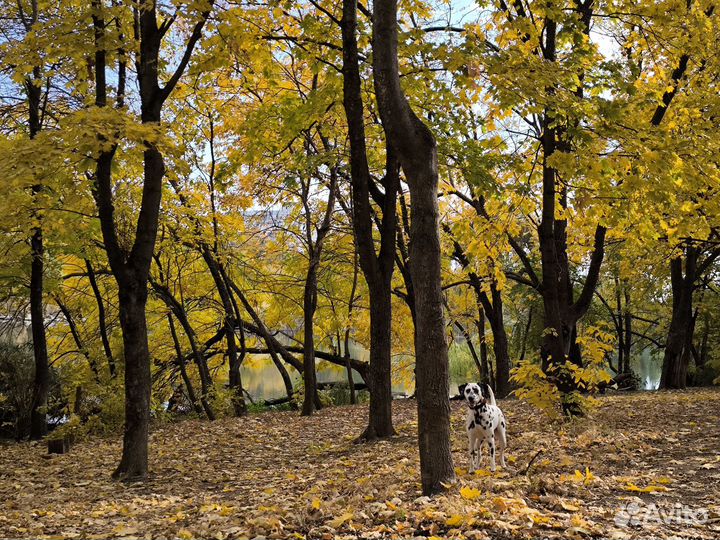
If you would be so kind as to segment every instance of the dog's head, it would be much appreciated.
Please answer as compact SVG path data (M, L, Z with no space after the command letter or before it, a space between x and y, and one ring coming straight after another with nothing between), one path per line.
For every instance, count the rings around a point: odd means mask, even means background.
M489 397L489 393L487 390L488 385L485 383L466 383L458 386L459 392L464 398L469 407L474 407L487 403Z

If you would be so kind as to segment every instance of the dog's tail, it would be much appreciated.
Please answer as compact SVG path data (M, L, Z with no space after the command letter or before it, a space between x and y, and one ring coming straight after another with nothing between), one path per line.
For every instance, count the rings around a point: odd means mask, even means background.
M483 383L483 393L485 397L491 405L496 406L496 402L493 390L492 389L489 384L485 383Z

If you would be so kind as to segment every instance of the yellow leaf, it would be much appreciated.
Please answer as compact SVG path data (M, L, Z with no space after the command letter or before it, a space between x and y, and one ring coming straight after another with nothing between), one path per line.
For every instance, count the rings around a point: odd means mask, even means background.
M314 498L312 501L311 505L313 509L319 510L321 506L321 500L317 498Z
M580 510L579 506L578 506L567 501L562 499L559 500L560 504L562 508L568 511L575 512L579 511Z
M182 540L190 540L194 537L193 533L186 529L180 529L180 530L177 534L178 538Z
M333 528L339 528L345 523L353 518L354 514L350 512L347 512L327 522L327 526L328 525Z
M464 518L462 516L458 515L453 515L446 520L446 525L450 527L456 527L460 526L464 522Z
M585 475L584 484L587 485L596 480L596 478L589 469L587 466L585 470Z
M663 486L649 485L643 488L638 487L638 486L631 482L626 482L628 483L623 487L627 491L645 493L651 493L661 491L669 491L668 488Z
M475 488L470 487L466 486L460 489L460 493L463 498L469 500L475 500L481 496L481 491Z

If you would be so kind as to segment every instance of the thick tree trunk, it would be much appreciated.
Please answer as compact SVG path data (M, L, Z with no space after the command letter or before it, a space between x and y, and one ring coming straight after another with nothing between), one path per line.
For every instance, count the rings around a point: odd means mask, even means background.
M370 402L368 427L360 438L367 440L391 436L395 434L392 419L391 351L391 319L389 315L391 311L391 297L389 292L385 287L380 290L370 290L370 336L371 342L370 359L370 374L368 382L372 398Z
M33 343L33 352L35 364L35 370L30 428L30 438L36 440L41 438L47 434L47 427L46 412L49 388L49 368L44 320L43 291L43 278L44 270L42 229L37 226L31 239L31 249L32 257L31 268L30 301L31 322Z
M671 273L673 310L664 352L663 365L660 383L660 388L667 389L682 389L686 387L690 353L689 346L692 342L692 337L694 324L693 309L693 293L695 285L698 253L696 248L688 246L685 251L685 272L683 276L683 257L679 256L670 261Z
M507 396L511 390L509 378L510 378L510 360L508 348L508 340L504 322L502 297L501 293L493 282L491 286L492 302L492 318L490 319L493 336L493 349L496 361L495 380L495 389L496 396L501 398Z
M415 303L417 315L417 325L415 331L416 353L416 392L418 403L418 422L422 485L424 493L434 493L443 489L442 484L454 479L449 435L450 412L449 408L448 355L443 317L443 301L441 287L441 251L438 224L437 187L437 174L436 163L426 171L427 175L418 174L410 183L412 201L410 258L412 279L415 286Z
M416 393L418 405L418 435L422 490L426 495L444 490L444 484L455 479L450 444L450 422L448 353L445 331L441 282L441 250L439 228L437 147L432 133L414 113L408 103L400 85L397 50L397 0L376 0L373 7L373 73L380 114L388 142L396 152L409 185L411 198L411 222L409 256L416 311L415 343L416 361Z
M151 385L150 362L145 311L147 296L146 280L135 277L131 282L118 282L120 320L123 336L125 367L125 423L122 458L112 477L128 481L144 479L148 471L148 432L149 428Z
M395 432L392 422L391 339L392 316L391 287L394 265L397 215L396 203L399 186L399 174L396 153L391 145L387 145L385 176L381 182L385 192L381 194L370 175L366 149L364 109L362 98L357 39L357 0L344 0L342 26L343 52L343 102L348 124L353 207L352 218L359 263L370 291L370 316L371 320L370 353L370 372L367 380L370 391L368 426L358 440L368 440L393 436ZM380 233L380 250L376 252L373 230L373 210L371 204L371 191L375 201L383 212L378 228Z

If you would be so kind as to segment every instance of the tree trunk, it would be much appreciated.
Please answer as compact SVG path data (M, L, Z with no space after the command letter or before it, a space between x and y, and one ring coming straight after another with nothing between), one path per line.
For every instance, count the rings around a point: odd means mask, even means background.
M142 193L132 247L127 252L118 239L114 211L114 195L112 185L112 164L117 146L117 142L112 142L110 149L101 151L96 162L94 191L104 243L111 269L118 285L120 320L123 336L125 367L125 425L121 460L113 474L114 478L125 480L140 480L146 477L148 469L148 436L151 388L150 361L145 310L148 292L147 283L156 240L165 166L161 152L153 141L145 141ZM139 36L139 45L136 57L141 119L143 125L160 125L162 106L173 90L186 68L196 43L200 38L213 0L194 26L179 64L164 88L159 85L160 51L162 38L169 28L168 21L158 26L156 3L133 7ZM95 105L101 108L107 106L105 24L102 0L92 0L95 47ZM119 89L118 104L123 104L122 91Z
M707 363L708 359L709 347L710 319L708 314L706 313L704 317L704 322L703 331L699 353L696 359L696 363L697 367L703 366Z
M224 312L223 319L229 364L229 384L232 394L233 411L236 416L242 416L248 413L244 398L240 370L240 365L235 337L235 330L236 324L233 306L229 289L223 277L222 267L208 247L204 245L201 250L202 256L209 269L222 303Z
M396 153L391 145L387 145L385 175L381 182L384 189L383 195L370 175L366 147L364 109L362 98L357 39L357 0L344 0L342 26L343 52L343 103L348 124L353 207L352 220L360 266L369 288L371 329L370 342L370 371L367 380L370 391L370 401L368 425L357 441L388 437L396 434L392 422L391 338L392 318L391 287L394 268L396 224L397 220L396 203L399 186L399 174ZM380 250L376 252L373 234L373 211L370 194L383 212L378 227L380 234Z
M343 349L343 353L346 360L346 370L348 382L349 392L350 404L355 405L357 402L355 385L352 368L350 362L349 340L350 332L348 328L345 333L344 345Z
M104 303L97 281L94 269L89 259L85 260L88 278L95 297L98 309L98 325L104 352L106 357L111 378L116 377L116 369L115 362L109 340L108 336L105 311Z
M177 361L184 384L185 384L189 399L194 410L199 416L203 414L203 408L196 396L193 385L188 376L186 368L185 361L174 324L172 314L168 313L167 316L169 326L176 353Z
M621 369L621 373L625 374L630 372L630 358L632 346L632 316L630 308L630 292L625 284L624 296L625 304L623 316L624 332L623 351L624 363Z
M395 434L392 419L391 350L391 296L387 289L381 287L380 290L370 290L370 331L371 349L370 374L368 382L372 398L370 401L368 425L361 438L367 440L391 436Z
M470 270L470 261L463 248L457 240L453 238L454 249L453 256L468 272L471 287L474 291L479 315L477 321L477 325L480 338L483 370L487 378L482 381L492 385L498 397L505 397L510 391L510 360L508 348L508 339L504 324L503 306L502 295L494 279L491 283L491 297L489 297L483 287L480 277L474 272ZM487 347L485 337L485 316L489 320L494 339L493 348L496 361L496 367L494 376L487 360ZM476 201L475 205L479 215L485 215L482 202ZM444 230L452 236L450 228L445 225Z
M304 417L311 415L315 410L315 404L317 397L317 382L314 349L314 316L317 304L317 268L319 264L319 254L311 253L309 265L305 283L303 301L304 330L303 377L305 392L301 413Z
M226 273L224 277L230 288L237 296L240 300L245 310L254 321L256 328L249 330L263 338L267 347L267 351L276 367L280 373L284 383L291 408L296 409L297 405L293 397L293 390L292 381L287 371L280 361L278 355L300 373L302 373L302 367L296 360L270 333L257 313L253 308L242 291ZM246 327L251 325L242 321L238 322Z
M693 311L693 293L695 285L698 253L697 248L687 246L685 252L685 272L683 276L683 256L678 256L670 261L673 310L665 347L660 385L661 389L682 389L686 387L690 353L688 345L692 343L692 338L694 322Z
M415 342L416 362L416 392L418 407L418 434L422 490L425 495L443 491L444 484L455 480L450 443L450 421L448 353L445 331L441 282L441 249L439 229L437 147L432 133L411 109L400 86L397 50L397 0L376 0L373 6L373 73L380 114L388 142L396 152L409 185L411 198L411 223L409 257L416 312Z
M488 351L486 333L486 320L485 311L481 304L478 304L478 319L476 320L476 324L478 331L478 338L480 345L480 358L482 369L482 377L481 382L487 382L492 387L494 387L493 375L491 371L488 359Z
M530 332L532 325L533 311L534 307L531 305L528 311L528 316L523 335L520 355L519 360L523 361L525 358L527 348L527 344Z
M353 271L353 279L348 306L348 319L344 334L343 353L346 360L346 368L350 399L352 405L356 404L356 393L353 372L350 362L350 351L349 347L350 341L351 323L351 319L355 304L359 270L359 253L355 244Z
M43 291L43 275L44 271L42 230L39 226L34 230L31 240L32 261L31 266L30 303L31 321L35 370L30 427L30 438L35 440L40 439L47 434L47 425L46 412L49 388L49 368L44 320Z
M216 417L208 399L213 393L213 384L206 360L197 342L197 336L191 325L184 307L171 292L167 286L159 283L150 277L149 281L157 294L171 311L168 315L171 334L176 332L172 314L176 316L189 342L193 359L197 367L201 384L201 392L200 401L202 409L209 420L214 421ZM185 361L182 355L178 357L183 371L185 370ZM156 256L157 265L160 271L161 279L164 279L162 269L158 258ZM175 334L172 339L176 341Z
M466 342L472 358L475 364L478 371L479 380L482 382L487 382L487 372L483 368L483 366L475 348L474 344L472 343L472 339L466 327L461 323L459 321L455 321L455 324L460 331L464 338Z
M151 381L149 352L145 311L147 296L146 280L135 278L129 282L118 281L120 321L123 335L125 366L125 422L122 458L112 477L128 481L145 479L148 469L148 434L150 414Z
M495 354L496 363L495 378L495 389L496 396L502 398L507 396L511 390L509 378L510 378L510 360L508 348L508 339L504 324L503 306L501 293L497 288L494 282L491 284L492 304L492 317L490 320L494 339L493 344L493 350Z
M57 296L55 302L62 313L68 324L71 334L79 352L86 358L96 381L99 382L99 372L96 364L82 341L80 334L74 319L70 310Z
M38 440L47 434L46 412L50 378L45 327L43 298L44 256L43 232L41 223L42 217L34 208L32 212L33 219L36 223L30 241L31 255L30 300L31 327L33 343L34 369L33 401L30 418L30 439ZM28 122L30 139L34 139L41 130L41 84L41 75L39 67L34 67L32 77L28 76L25 81L29 115ZM34 4L32 19L25 24L28 32L37 21L37 4ZM42 184L36 184L31 187L34 199L42 190Z

